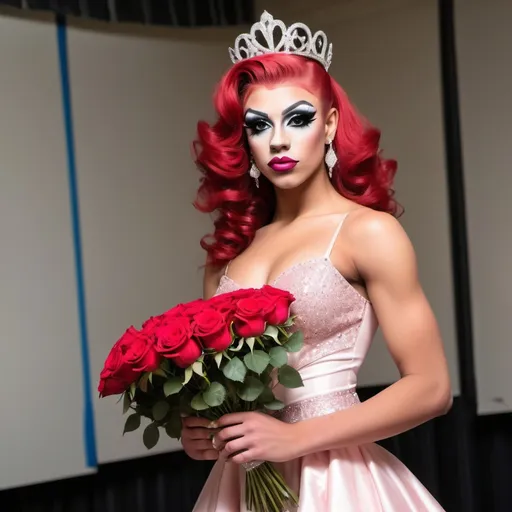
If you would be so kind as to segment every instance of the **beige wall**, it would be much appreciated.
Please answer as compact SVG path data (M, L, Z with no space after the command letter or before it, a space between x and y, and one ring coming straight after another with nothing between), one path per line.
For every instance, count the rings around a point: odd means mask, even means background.
M69 28L69 52L90 356L99 463L148 454L139 432L121 437L124 421L115 399L97 400L97 378L109 349L130 323L138 324L151 314L162 312L178 302L200 296L204 255L197 242L211 227L208 217L196 213L192 205L199 177L191 159L190 148L198 118L211 118L213 86L230 63L226 47L235 37L232 29L177 31L122 26L120 31L103 24L77 23ZM0 488L60 478L86 472L82 426L83 391L67 170L55 26L51 17L36 16L32 20L0 16L0 111L1 184L0 189L0 237L2 244L0 272L0 319L2 323L0 371L6 383L2 396L2 421L0 429ZM158 450L176 449L178 445L163 437Z
M83 395L71 224L69 209L65 145L61 109L60 87L56 53L55 29L50 23L34 22L0 17L0 113L0 241L0 321L2 328L0 339L0 372L4 383L0 397L0 488L42 480L49 480L86 472L81 424Z
M71 29L69 37L75 131L77 142L77 162L82 218L83 251L92 370L94 376L98 375L111 344L131 322L138 325L150 315L161 312L178 303L196 298L202 294L202 273L200 267L204 262L204 253L199 245L200 237L213 228L209 218L195 211L192 205L199 181L199 175L192 161L190 149L198 119L212 116L211 100L214 84L229 64L226 33L221 33L200 42L183 41L178 38L127 34L123 35L77 29ZM95 402L99 462L135 456L145 452L139 432L121 437L123 420L113 398ZM164 438L157 448L164 450L180 446Z

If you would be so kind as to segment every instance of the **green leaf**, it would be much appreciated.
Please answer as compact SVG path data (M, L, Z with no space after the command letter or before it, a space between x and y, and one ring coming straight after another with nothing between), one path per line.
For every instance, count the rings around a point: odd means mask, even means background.
M226 390L223 385L217 382L212 382L207 390L203 392L202 397L204 401L207 405L211 407L215 407L220 405L224 402L226 395Z
M243 400L249 402L255 401L258 398L265 388L264 384L261 381L254 377L250 376L246 378L244 383L237 391L238 396Z
M288 362L288 356L286 350L282 347L278 346L270 349L269 353L270 359L270 363L273 367L278 368L282 366Z
M272 402L266 403L264 405L265 408L269 410L280 410L284 408L285 404L282 402L278 400L273 400Z
M177 393L180 392L183 386L182 379L179 377L172 377L165 382L163 386L163 390L166 397Z
M225 377L233 381L239 382L243 382L246 375L246 368L243 362L237 357L233 357L226 365L222 370Z
M216 363L219 370L222 362L223 357L223 353L222 352L218 352L220 353L215 354L214 359Z
M139 383L138 385L141 390L146 393L148 388L149 373L144 373L146 374L143 374L139 381Z
M171 415L165 426L165 430L167 435L171 438L175 439L179 439L181 437L181 433L182 427L181 418L177 410L176 413Z
M152 415L154 420L156 421L160 421L164 419L168 412L170 408L169 404L166 401L162 400L156 403L152 408Z
M136 383L134 382L132 382L129 389L131 399L133 400L135 396L136 390Z
M183 383L183 385L185 385L189 382L192 377L193 373L192 367L190 366L185 369L185 373Z
M298 352L303 347L304 341L304 337L302 331L298 331L293 333L289 339L283 346L287 352Z
M268 367L266 371L259 376L260 379L265 386L269 386L271 384L272 380L271 371L272 373L273 369L274 368Z
M202 393L197 393L192 399L190 404L193 409L197 411L205 410L209 408L209 407L205 402L202 396Z
M246 342L249 347L252 353L255 342L255 338L254 337L250 337L246 339Z
M241 337L236 348L230 347L229 350L236 352L240 351L243 346L245 339Z
M303 382L299 372L292 367L286 364L279 368L278 373L278 380L284 387L289 388L295 388L303 386Z
M141 421L140 415L138 413L134 413L127 417L124 427L123 434L123 435L128 432L131 432L136 430L140 427Z
M272 391L269 387L265 387L264 389L258 398L258 402L263 404L268 403L269 403L275 400L275 399L274 395Z
M128 392L124 392L123 397L123 414L125 414L130 408L131 403L131 399Z
M170 360L166 358L162 358L160 365L160 369L165 373L171 373L171 365ZM155 373L157 373L156 370Z
M148 450L154 447L158 443L159 437L159 431L158 426L154 423L150 423L145 429L143 433L143 440L144 444Z
M244 362L248 369L258 374L260 374L265 370L268 365L270 360L270 356L266 353L260 350L255 350L254 352L246 354L244 357Z
M267 327L264 333L264 335L273 339L278 343L279 343L279 333L278 329L274 326L270 325L267 325Z
M291 316L293 317L289 317L287 321L283 324L283 327L288 328L294 325L294 322L295 316Z
M193 372L202 377L203 377L203 367L202 362L198 361L196 361L196 362L192 364L192 368Z

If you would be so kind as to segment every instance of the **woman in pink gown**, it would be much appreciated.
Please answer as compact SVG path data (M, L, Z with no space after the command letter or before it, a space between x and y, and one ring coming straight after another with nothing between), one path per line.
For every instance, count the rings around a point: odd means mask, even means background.
M328 71L332 52L323 33L312 34L302 23L288 27L265 13L249 34L239 37L230 53L234 63L221 82L214 99L219 118L215 125L200 124L197 162L204 174L197 206L203 211L218 211L212 241L202 241L208 255L204 283L204 297L267 284L290 291L296 298L292 308L305 341L301 351L290 355L290 364L300 371L305 386L289 390L274 382L274 394L287 406L273 417L258 412L227 414L214 424L192 417L183 419L183 447L193 459L217 459L193 512L247 512L244 492L245 464L260 460L273 461L299 496L299 512L431 512L443 509L401 461L374 443L416 426L447 411L451 404L450 382L438 326L418 281L414 252L407 237L394 215L398 211L391 188L396 163L380 158L378 131L360 118ZM379 324L402 378L371 399L361 404L356 394L357 375Z

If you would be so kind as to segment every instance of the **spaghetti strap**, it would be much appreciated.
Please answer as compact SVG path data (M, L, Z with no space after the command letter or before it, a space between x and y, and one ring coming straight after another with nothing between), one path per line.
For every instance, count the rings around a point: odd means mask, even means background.
M226 276L227 276L228 269L230 262L230 261L226 264L223 275Z
M331 240L325 255L326 258L330 258L330 255L333 249L341 229L345 221L349 214L349 212L348 212L343 215L343 216L337 227Z

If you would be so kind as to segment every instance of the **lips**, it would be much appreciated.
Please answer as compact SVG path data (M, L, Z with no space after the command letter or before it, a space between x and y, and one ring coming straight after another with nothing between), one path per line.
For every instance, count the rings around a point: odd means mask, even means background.
M268 166L276 172L286 172L292 170L297 164L299 162L288 157L274 157L269 163L268 161Z

